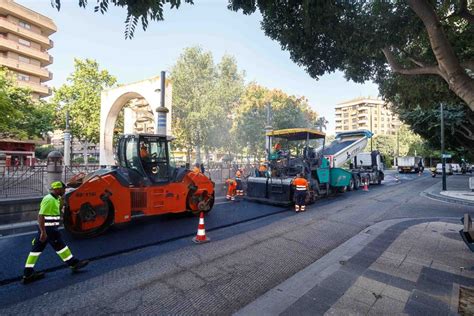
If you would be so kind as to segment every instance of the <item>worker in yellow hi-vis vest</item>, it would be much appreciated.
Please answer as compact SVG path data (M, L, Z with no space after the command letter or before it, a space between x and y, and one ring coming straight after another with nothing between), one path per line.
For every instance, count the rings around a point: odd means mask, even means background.
M41 202L38 218L38 234L33 240L31 250L26 261L22 283L27 284L44 277L44 272L35 272L34 267L40 255L48 243L50 244L62 260L75 272L84 267L88 264L88 260L79 260L72 255L71 251L64 242L58 229L60 224L60 206L61 198L65 192L65 184L59 181L51 183L50 193L43 198Z

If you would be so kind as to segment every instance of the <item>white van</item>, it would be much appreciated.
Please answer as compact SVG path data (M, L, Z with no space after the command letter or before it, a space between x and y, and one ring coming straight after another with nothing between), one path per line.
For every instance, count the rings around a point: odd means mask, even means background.
M453 174L453 170L451 165L450 163L446 163L445 166L446 170L446 174L451 175ZM438 163L436 167L436 173L438 174L442 174L442 163Z

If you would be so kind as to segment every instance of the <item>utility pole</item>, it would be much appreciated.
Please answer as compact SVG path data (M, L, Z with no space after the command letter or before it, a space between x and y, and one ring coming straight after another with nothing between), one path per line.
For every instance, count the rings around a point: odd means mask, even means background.
M440 104L441 125L441 144L442 164L442 190L446 192L446 162L445 153L444 134L444 118L443 103Z
M70 167L71 155L71 138L69 120L69 112L67 109L66 114L66 127L64 133L64 166L68 167L69 165Z

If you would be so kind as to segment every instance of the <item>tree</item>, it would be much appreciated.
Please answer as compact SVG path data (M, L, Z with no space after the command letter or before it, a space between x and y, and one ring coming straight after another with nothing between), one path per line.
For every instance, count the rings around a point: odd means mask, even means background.
M315 123L315 128L322 132L327 129L327 124L329 123L326 119L326 118L322 116L317 119Z
M392 109L399 115L400 119L409 125L414 132L420 135L427 140L427 144L433 149L440 149L440 104L443 103L445 110L445 142L447 150L453 150L457 151L461 148L468 151L474 151L474 112L467 108L463 102L451 91L448 89L442 80L434 76L426 78L409 77L397 75L388 75L379 82L380 91L386 96L386 100L392 103Z
M408 76L436 76L443 79L455 94L474 111L474 89L472 45L474 41L473 1L441 1L417 0L395 1L293 1L285 2L242 0L235 0L228 6L234 10L242 10L247 14L254 12L258 7L263 17L262 28L269 37L280 42L283 48L289 51L293 60L298 64L305 67L310 75L316 78L328 72L343 70L347 78L359 82L376 79L386 73L388 64L392 72Z
M280 42L283 49L288 50L293 60L299 65L304 66L312 77L316 78L326 73L340 70L344 72L347 78L359 82L374 80L387 71L387 64L394 73L410 76L436 76L443 79L450 89L474 111L474 61L472 57L472 43L474 43L474 0L464 0L433 1L427 0L385 1L378 0L366 1L309 1L229 0L228 8L235 11L242 10L244 14L250 14L259 9L263 17L262 28L269 37ZM132 37L136 25L140 19L145 30L149 20L163 20L163 5L170 4L171 8L178 8L182 1L176 0L136 1L132 0L98 0L95 10L105 14L110 3L116 6L127 7L126 38ZM79 0L79 5L83 7L87 5L87 0ZM55 7L60 9L60 0L55 0ZM187 4L193 0L185 0Z
M228 131L231 119L229 115L238 100L243 89L243 74L238 72L235 60L229 56L224 56L221 62L216 67L211 53L203 51L201 47L193 47L185 49L171 71L171 79L173 83L173 134L177 136L177 146L187 149L187 161L190 162L190 157L194 146L196 148L197 162L201 162L200 149L204 149L206 153L220 147L229 147L231 143Z
M100 119L100 103L101 91L114 86L117 79L106 70L100 70L99 65L95 60L87 59L83 60L79 59L74 59L74 72L70 74L67 79L67 83L62 85L59 89L53 91L53 95L51 103L56 110L56 128L63 129L65 125L65 121L66 111L69 111L71 119L71 130L73 137L75 137L83 144L85 159L87 163L87 148L89 143L99 143Z
M35 138L43 138L47 132L52 129L53 115L53 111L44 101L38 100L34 100L31 96L31 90L17 86L11 74L5 69L0 69L0 114L0 130L3 137L12 137L20 139Z
M271 104L272 116L272 125L273 129L282 129L300 127L312 127L317 115L309 106L308 101L303 97L290 96L280 90L271 90L253 83L248 86L241 99L240 105L235 114L235 118L233 128L233 133L241 149L245 149L247 153L251 153L257 157L262 157L264 153L265 143L266 109L267 104Z

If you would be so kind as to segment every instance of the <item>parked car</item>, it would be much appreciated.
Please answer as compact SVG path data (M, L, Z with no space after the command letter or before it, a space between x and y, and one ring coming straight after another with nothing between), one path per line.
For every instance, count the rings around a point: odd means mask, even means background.
M453 173L461 173L461 166L457 163L451 163L451 165Z
M447 163L445 164L446 174L451 175L453 174L453 170L451 164L449 163ZM436 167L436 173L438 174L442 174L442 163L438 163Z

